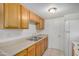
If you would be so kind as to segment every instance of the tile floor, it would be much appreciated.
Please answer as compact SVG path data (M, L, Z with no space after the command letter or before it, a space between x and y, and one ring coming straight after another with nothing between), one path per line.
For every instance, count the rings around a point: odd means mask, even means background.
M47 49L43 55L44 56L64 56L64 52L60 50L51 48Z

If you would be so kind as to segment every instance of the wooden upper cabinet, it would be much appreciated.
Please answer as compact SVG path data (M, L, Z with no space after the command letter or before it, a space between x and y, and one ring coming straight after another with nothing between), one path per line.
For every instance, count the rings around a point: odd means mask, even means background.
M21 24L21 28L23 28L26 29L24 28L28 29L29 27L29 10L23 6L21 4L21 20L22 18Z
M40 22L40 29L44 29L44 21L41 17Z
M29 10L22 5L17 3L0 3L0 29L28 29L29 27L29 21L31 21L35 23L36 24L36 28L39 29L44 29L44 20L36 14L33 12Z
M36 24L36 29L40 30L44 29L44 20L41 18L39 18L39 22L37 23Z
M4 24L4 28L13 29L27 29L29 24L29 10L22 5L17 3L5 3L4 6L4 17L5 19Z
M20 12L20 4L14 3L5 3L5 28L13 28L11 29L16 28L21 28L20 23L21 22L20 19L21 21L20 17L21 19Z
M30 21L34 21L32 22L37 23L38 22L37 15L31 11L30 12Z
M30 21L32 21L37 22L35 20L35 16L33 12L31 10L30 12Z
M36 23L36 29L39 30L40 28L40 23Z
M2 3L0 3L0 29L3 29L4 25L4 7Z
M36 25L36 29L40 30L44 29L44 20L42 18L35 14L31 11L30 12L30 21L34 22Z

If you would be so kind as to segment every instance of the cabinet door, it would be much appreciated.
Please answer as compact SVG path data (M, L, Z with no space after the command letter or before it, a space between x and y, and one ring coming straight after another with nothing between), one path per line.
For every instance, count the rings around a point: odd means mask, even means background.
M28 48L28 56L35 56L35 45L32 45L32 46Z
M44 29L44 20L42 18L40 21L40 29Z
M35 23L37 23L38 22L37 15L31 11L30 12L30 21L31 21Z
M4 25L4 6L1 2L0 4L0 29L3 29Z
M36 29L40 30L44 29L44 20L41 18L39 18L39 22L37 23L36 24Z
M44 39L42 39L41 42L41 55L43 55L44 51Z
M36 22L35 19L34 13L31 11L30 12L30 21L32 21Z
M46 37L46 50L48 47L48 37Z
M48 37L46 37L45 40L45 51L48 47Z
M20 5L16 3L5 3L5 28L20 28Z
M28 30L29 24L29 10L23 6L21 6L21 15L22 19L21 24L21 28L25 28L23 29L27 28Z
M39 26L40 24L40 29L44 29L44 21L41 17L40 19L40 20L39 24L40 22Z
M36 29L39 30L40 30L40 23L36 23Z
M45 47L45 51L46 49L46 45L47 45L46 41L47 41L45 37L45 45L44 43Z
M36 56L41 56L41 44L42 43L38 42L36 44Z
M16 56L27 56L27 49L24 50L16 54Z
M36 43L36 55L39 56L43 55L43 54L45 51L45 39L44 39L40 40L40 41Z

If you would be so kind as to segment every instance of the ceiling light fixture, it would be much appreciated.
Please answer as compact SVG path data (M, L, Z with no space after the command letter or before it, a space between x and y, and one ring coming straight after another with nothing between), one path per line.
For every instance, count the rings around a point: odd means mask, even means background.
M49 10L47 11L53 14L56 12L57 8L54 7L54 8L47 9Z

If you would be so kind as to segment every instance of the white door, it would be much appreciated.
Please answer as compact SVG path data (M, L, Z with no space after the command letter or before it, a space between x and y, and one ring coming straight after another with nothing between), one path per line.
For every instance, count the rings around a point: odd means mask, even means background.
M65 30L64 23L65 25L64 20L64 18L57 18L59 19L55 19L49 20L49 25L48 29L49 39L49 48L53 48L58 49L64 51L64 28Z

